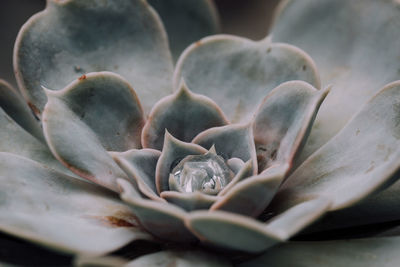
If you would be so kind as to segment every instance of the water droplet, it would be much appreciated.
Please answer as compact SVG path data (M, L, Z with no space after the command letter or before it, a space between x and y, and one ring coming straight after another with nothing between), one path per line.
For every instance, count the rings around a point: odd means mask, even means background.
M183 192L191 192L200 191L206 194L215 195L223 189L231 180L233 176L233 173L227 165L225 159L212 153L208 153L204 155L191 155L184 158L174 167L172 171L174 182L181 187Z

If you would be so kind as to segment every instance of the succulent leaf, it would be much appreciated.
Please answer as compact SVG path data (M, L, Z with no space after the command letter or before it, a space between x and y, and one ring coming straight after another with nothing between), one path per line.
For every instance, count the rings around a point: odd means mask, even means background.
M388 237L386 238L354 239L350 240L320 241L306 242L291 242L272 248L257 258L250 260L238 265L239 267L256 266L303 266L314 267L323 265L328 267L343 266L365 267L384 266L396 266L400 260L400 254L397 252L400 245L400 237Z
M252 124L231 124L226 126L210 128L196 136L192 141L192 143L197 144L203 147L208 148L215 146L217 153L221 154L228 159L234 158L238 158L245 162L251 160L253 167L253 174L257 174L257 164L255 147L253 135Z
M287 163L292 165L292 160L301 148L305 141L318 111L319 107L329 91L329 88L325 90L319 91L309 84L302 81L290 81L282 84L270 92L264 99L255 115L254 120L253 129L256 148L259 172L274 164L283 164Z
M125 265L127 267L155 266L165 266L194 267L227 267L232 266L229 260L225 259L214 254L209 253L199 250L182 250L184 251L176 250L168 250L146 255L138 258Z
M140 150L134 149L122 153L116 152L109 152L121 169L125 171L131 179L135 181L141 193L147 197L153 200L158 201L165 201L158 196L155 183L155 171L158 160L161 154L161 152L157 150L149 149L142 149Z
M0 152L7 152L24 157L29 159L33 159L38 162L44 164L49 167L56 170L66 174L74 176L75 175L71 172L56 160L50 151L47 146L42 143L37 139L27 132L11 118L6 114L2 108L0 108Z
M33 116L32 112L26 104L21 95L9 84L3 80L0 80L0 107L23 128L29 133L35 137L39 140L44 143L45 142L42 130L40 126L38 121Z
M97 136L105 149L109 151L124 151L136 148L141 148L141 142L140 137L144 121L143 113L140 102L131 86L120 76L116 74L108 72L100 72L87 74L68 85L65 89L56 92L57 97L63 100L71 110L74 113L79 117L81 121L88 125Z
M263 223L242 215L221 211L198 211L190 213L186 221L187 226L198 238L204 242L215 244L227 248L255 253L261 252L277 244L286 240L322 216L329 208L330 202L322 198L308 199L278 214L269 222Z
M397 211L398 203L400 203L400 181L398 180L397 182L380 192L370 195L365 199L352 206L342 209L333 211L329 213L329 216L322 218L306 232L314 232L351 227L366 225L370 225L388 222L391 222L400 220L400 215Z
M299 202L280 213L275 214L273 218L266 223L268 230L279 234L280 237L286 240L299 232L319 219L328 212L332 204L331 201L322 197L315 197L317 198L310 197L312 198L299 200Z
M208 96L218 103L231 122L245 122L251 119L261 99L271 90L283 82L294 80L304 80L319 89L320 83L316 68L311 58L298 48L287 44L271 43L269 38L259 42L254 42L247 39L226 35L218 35L205 38L187 48L178 61L174 75L174 87L178 88L180 80L184 79L193 92Z
M0 194L1 198L0 205L0 229L5 232L39 243L39 244L71 253L102 254L107 253L119 248L136 239L153 239L139 227L133 213L111 192L100 187L54 171L43 165L28 159L8 153L0 152Z
M107 71L113 71L125 77L134 87L144 105L144 109L147 114L153 104L162 97L171 93L171 76L173 67L166 34L159 18L146 2L142 0L127 1L123 0L92 0L88 1L70 0L62 1L48 0L46 9L32 17L23 27L18 36L15 49L14 60L17 81L26 99L35 105L39 117L46 102L46 94L41 90L41 86L55 90L60 90L78 77L90 72Z
M317 0L295 1L284 1L272 30L273 41L286 42L297 46L309 54L315 61L321 74L321 79L325 85L330 84L334 85L331 92L322 106L319 112L308 142L298 161L302 162L313 152L324 144L344 127L350 118L374 95L386 84L399 79L400 59L400 51L397 45L400 41L398 30L400 26L400 1L355 0L357 1L335 0L321 1Z
M184 49L192 43L206 36L218 33L219 31L219 24L217 11L214 2L210 0L147 0L155 9L159 14L162 20L168 34L170 47L175 62Z
M226 118L216 103L210 99L201 95L194 94L190 92L185 83L182 81L180 90L173 95L161 99L153 108L143 129L142 136L142 143L144 147L152 148L160 150L163 148L164 136L165 130L181 141L190 142L196 135L205 130L213 127L226 125L228 123Z
M121 198L131 206L139 220L141 225L149 232L155 236L163 240L188 243L196 241L196 238L187 229L184 224L184 221L187 214L184 210L173 205L165 203L157 202L150 200L142 199L136 189L127 181L119 178L118 183L121 188Z
M216 202L218 198L217 196L209 195L202 193L198 191L191 193L172 191L161 191L161 197L169 202L182 208L187 211L198 210L207 210Z
M207 153L207 151L205 148L195 144L182 142L175 138L170 134L166 131L162 153L156 167L156 185L157 191L160 195L161 192L169 190L169 179L171 171L172 166L176 161L181 160L185 157L191 155L199 155Z
M222 210L254 217L258 216L267 206L275 195L289 168L287 164L282 165L274 165L264 171L258 175L249 177L243 180L244 176L240 176L240 171L237 176L232 180L233 184L229 184L226 190L222 191L221 193L223 197L218 200L211 208L211 210Z
M252 176L253 174L253 164L250 160L245 163L239 159L234 157L232 161L232 159L228 160L228 166L235 165L237 166L233 166L234 169L237 169L237 171L234 171L235 175L227 186L217 195L222 196L223 196L232 189L235 185L243 180ZM241 167L235 164L239 163Z
M274 245L283 241L277 234L266 230L264 224L245 216L227 212L219 211L215 211L211 212L207 211L196 211L190 213L186 221L187 227L203 242L220 246L231 249L255 253L261 252Z
M126 129L123 134L130 129L137 130L137 123L141 129L142 120L141 113L138 117L138 103L132 102L132 92L130 87L126 87L123 81L117 75L108 73L94 73L88 75L84 81L76 81L61 91L47 91L48 100L43 113L43 127L47 143L56 158L75 173L80 176L102 185L117 192L116 178L123 178L128 179L127 175L121 170L104 148L105 141L112 147L113 141L119 139L106 131L112 132L119 129L108 129L105 123L100 123L99 126L95 125L101 117L95 106L100 105L103 115L110 120L110 125L117 124L123 121L121 129ZM119 92L119 96L128 98L129 105L117 97L110 99L109 86L113 86L113 90ZM125 110L117 110L111 103L120 103ZM126 111L135 111L125 117ZM111 83L102 89L101 85L107 85L107 81ZM87 111L87 118L83 117ZM102 127L106 127L102 136L103 131Z
M233 172L235 175L242 169L245 164L242 159L236 158L231 158L226 161L226 162L229 167ZM251 166L253 166L251 162L250 162L247 163L249 164L251 163Z
M400 166L400 153L397 148L400 144L400 97L399 93L400 87L400 80L384 87L380 92L367 103L339 133L304 162L287 180L283 185L274 201L277 206L287 206L299 200L312 196L321 196L332 201L331 210L338 210L352 205L379 189L392 183L397 179Z

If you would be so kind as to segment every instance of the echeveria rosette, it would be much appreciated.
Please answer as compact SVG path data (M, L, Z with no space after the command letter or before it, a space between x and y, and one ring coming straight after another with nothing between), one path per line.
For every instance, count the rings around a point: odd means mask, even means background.
M190 16L190 22L197 26L193 34L168 41L163 26L156 12L144 1L105 1L49 0L46 10L33 17L23 28L18 38L15 51L15 66L20 89L42 125L43 133L18 94L6 83L1 84L1 140L0 165L1 192L0 203L0 230L57 249L78 254L103 255L138 239L195 244L200 243L226 251L260 252L287 240L328 212L339 218L346 208L396 180L400 161L399 146L399 82L394 82L381 89L346 125L338 134L295 169L293 165L306 141L320 106L330 89L320 90L319 75L311 58L301 50L288 44L274 43L268 38L258 42L226 35L208 37L193 44L178 58L173 76L173 60L182 48L202 35L210 34L217 29L215 15L209 1L196 1L198 16ZM166 251L148 255L134 261L132 265L178 262L185 264L208 264L229 265L230 261L195 249L191 252ZM285 263L278 258L315 250L312 244L282 244L249 264ZM183 8L180 16L169 15L172 11L158 1L152 1L166 24L167 31L173 38L179 35L176 28L180 19L189 20L190 7L171 0L172 6ZM346 245L363 254L372 243L390 247L398 242L395 238L368 240L364 246L355 240ZM385 201L385 192L397 189L396 185L364 203L369 207L383 200L385 209L378 211L390 218L389 209L395 202ZM319 252L335 254L336 243L317 244ZM183 183L181 171L189 174L186 178L201 178ZM123 262L103 259L111 265ZM209 177L210 168L217 177ZM386 255L394 255L389 248ZM174 55L169 52L168 42Z

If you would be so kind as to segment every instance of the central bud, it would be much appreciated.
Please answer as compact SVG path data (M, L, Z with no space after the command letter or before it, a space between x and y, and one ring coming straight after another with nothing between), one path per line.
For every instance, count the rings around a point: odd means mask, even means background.
M204 155L191 155L186 157L182 160L173 168L171 178L175 184L179 186L182 192L192 192L199 191L211 195L216 195L231 181L233 174L223 158L213 153L208 153Z

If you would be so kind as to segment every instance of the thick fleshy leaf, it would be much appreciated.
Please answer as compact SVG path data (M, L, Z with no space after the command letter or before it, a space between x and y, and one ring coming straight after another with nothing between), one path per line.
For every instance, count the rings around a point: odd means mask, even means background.
M101 119L101 114L93 114L97 109L90 109L90 99L97 99L96 95L105 102L102 106L102 112L106 118L118 117L118 112L113 113L113 105L108 105L109 101L114 101L118 102L118 98L112 99L104 92L102 87L81 87L79 81L61 91L46 91L49 100L43 113L43 127L47 143L55 157L75 173L83 177L117 192L116 178L124 178L128 179L126 175L118 166L107 152L103 145L105 140L111 143L114 139L105 135L101 138L97 133L96 128L101 130L101 125L108 124ZM104 73L94 74L89 75L82 83L86 84L86 82L95 84L104 80L105 83L112 81L114 74ZM131 95L130 88L116 87L112 89L120 92L123 97L123 91ZM74 100L75 96L79 97L79 95L83 95L81 101ZM88 110L87 120L83 115L85 110ZM87 109L82 109L83 103L87 104ZM90 120L92 116L97 117L97 121ZM100 126L91 127L95 122ZM76 107L75 103L82 103ZM136 113L132 116L136 119ZM109 122L112 124L116 122Z
M278 233L282 238L286 240L300 231L313 223L323 216L330 209L331 205L331 201L321 197L315 198L303 199L295 205L290 207L282 212L278 214L269 221L268 222L267 226L269 230Z
M135 89L144 104L144 109L147 114L152 105L162 97L172 92L171 83L172 63L165 31L158 16L146 1L138 0L127 1L123 0L68 0L64 1L48 0L46 9L32 17L23 27L18 36L15 49L14 60L17 80L26 99L31 102L38 115L43 109L46 102L46 96L42 90L41 86L55 90L60 90L78 77L86 73L102 71L112 71L124 76Z
M400 80L385 87L363 107L361 111L333 138L310 157L291 175L283 185L274 201L277 206L288 206L304 198L320 196L332 201L331 210L338 210L352 205L384 186L393 182L397 179L400 166L400 152L398 148L400 144Z
M274 196L290 167L287 165L273 165L258 175L249 177L244 180L232 185L232 187L221 193L224 193L223 197L214 204L211 208L211 210L223 210L254 217L258 216L263 212Z
M231 158L226 161L226 162L229 167L233 172L236 175L242 169L245 164L242 159L236 158ZM251 164L249 163L253 164L250 162L247 163Z
M309 141L299 159L300 162L305 160L311 153L320 147L336 134L357 111L381 88L386 84L399 79L400 58L400 51L397 45L400 41L398 30L400 26L400 5L398 1L357 0L353 1L341 0L329 0L325 1L315 0L295 1L284 1L272 31L273 41L286 42L298 46L309 54L316 62L324 85L333 84L332 91L322 106L310 135Z
M126 202L130 204L140 222L141 226L145 228L148 232L161 239L167 241L173 241L187 243L195 242L196 238L188 231L184 224L184 221L187 214L184 210L170 204L158 202L155 201L142 199L139 193L128 181L119 178L118 182L121 192L121 198Z
M209 212L205 211L197 211L189 214L186 224L198 238L204 242L219 246L236 250L251 252L260 252L278 243L283 241L277 233L270 232L265 229L265 225L257 221L241 215L220 211Z
M176 205L182 208L187 211L198 210L206 209L206 210L210 208L212 204L216 202L218 198L217 196L208 195L197 191L190 193L171 191L163 191L160 196L169 202Z
M240 267L255 266L301 266L305 267L322 266L332 267L341 266L367 267L384 266L397 266L400 261L400 254L397 252L400 245L400 237L392 237L390 238L376 238L370 239L348 240L327 241L319 242L292 242L280 245L269 250L262 255L254 259L239 264Z
M73 113L95 133L105 149L109 151L124 151L135 148L141 148L141 142L140 138L144 120L142 108L134 90L130 86L121 76L110 72L100 72L85 75L76 80L60 91L54 92L58 98L62 99Z
M219 30L218 14L213 2L210 0L147 0L155 9L159 14L166 29L172 54L175 60L179 57L183 50L192 43L206 36L216 34Z
M188 267L228 267L233 265L226 259L218 256L214 254L208 253L202 251L192 250L185 251L185 250L180 251L176 250L169 250L146 255L138 258L132 261L125 266L128 267L157 266L161 267L165 266Z
M88 267L92 266L101 267L109 267L122 266L126 266L127 263L129 263L129 260L121 257L111 256L106 256L90 257L83 255L85 256L77 257L74 259L73 266L80 267Z
M249 217L222 211L198 211L190 213L185 222L187 226L202 241L208 243L231 249L255 253L263 251L278 243L286 240L319 218L326 212L329 207L330 203L322 198L306 200L278 214L269 222L265 223L261 223Z
M95 185L62 174L52 170L36 162L12 154L0 152L0 193L1 197L0 206L0 230L27 239L54 249L75 253L103 254L115 250L136 239L151 239L151 237L139 227L134 214L112 193Z
M56 170L71 175L75 175L57 161L51 153L47 146L46 146L28 133L19 125L12 119L0 108L0 152L7 152L34 160Z
M23 128L28 132L39 140L44 142L44 138L42 130L38 121L34 117L31 111L28 107L20 94L9 84L3 80L0 80L0 107Z
M388 222L391 222L400 220L400 215L398 211L398 203L400 203L400 181L398 181L383 191L373 194L356 204L347 208L330 212L317 223L307 230L307 232L315 232L336 229L366 225L370 225Z
M164 201L158 196L155 183L155 172L157 163L161 153L160 151L151 149L144 149L138 150L134 149L122 153L114 152L110 153L113 158L121 168L123 170L127 173L129 177L135 181L141 193L147 197L153 200L160 201Z
M281 83L292 80L304 80L319 89L319 78L314 64L311 58L299 49L290 45L277 43L271 43L269 37L259 42L254 42L247 39L225 35L219 35L205 38L186 49L178 61L174 75L174 87L178 88L181 77L185 80L193 92L208 96L218 103L231 122L244 122L250 120L261 100L270 91Z
M196 136L193 140L192 143L198 144L203 147L208 148L212 147L214 145L217 152L222 155L228 159L233 158L238 158L246 162L251 159L253 166L253 174L257 174L257 164L255 147L253 135L252 125L248 124L232 124L225 126L212 128L205 131Z
M252 160L250 160L245 163L241 164L240 168L235 172L235 175L232 179L227 186L220 191L219 196L223 196L227 193L238 183L242 181L251 176L252 176L253 172L253 165L251 161ZM233 161L234 162L237 160L231 161L228 160L228 166L230 161L231 162L231 166ZM242 162L241 160L237 162ZM236 159L238 158L234 158L232 159ZM236 166L233 167L236 168Z
M214 127L226 125L228 123L226 118L216 103L210 99L201 95L191 93L183 81L179 91L173 95L164 98L157 103L152 110L142 132L142 146L162 150L164 139L164 134L166 129L175 137L180 140L186 142L190 142L196 135L205 130Z
M263 101L256 114L254 120L253 129L256 148L259 172L274 164L287 164L291 165L293 159L304 144L316 115L321 104L330 89L319 91L309 84L301 81L291 81L283 84L271 91Z
M198 145L190 143L186 143L178 140L166 131L162 153L156 167L156 185L157 191L160 195L161 192L169 190L169 177L174 163L180 160L189 155L199 155L207 153L206 149Z

